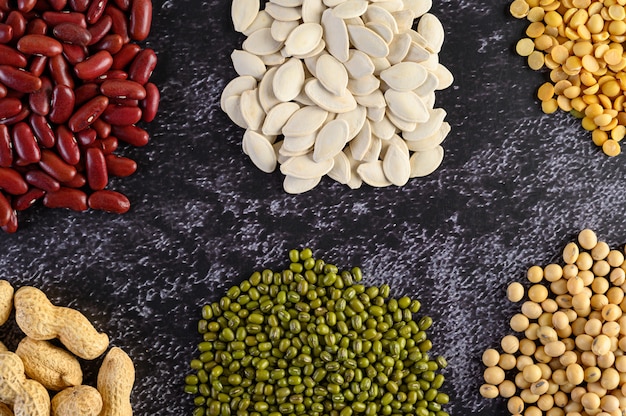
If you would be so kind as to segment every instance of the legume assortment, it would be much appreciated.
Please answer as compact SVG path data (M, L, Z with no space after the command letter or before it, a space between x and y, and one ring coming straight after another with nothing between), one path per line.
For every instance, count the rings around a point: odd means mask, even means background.
M314 257L310 249L290 251L289 268L279 272L267 270L255 272L238 286L231 287L219 301L204 306L197 328L203 339L198 345L197 356L191 362L192 373L185 377L185 392L195 396L193 416L214 416L232 414L256 416L295 414L311 416L330 415L389 415L448 416L442 408L450 399L441 390L445 378L439 371L448 364L443 357L430 357L432 343L426 336L433 319L425 315L415 322L414 316L420 309L420 302L405 296L397 300L389 297L390 286L368 287L361 284L362 274L359 268L345 271Z
M241 50L234 50L231 57L238 76L225 86L220 106L236 124L245 129L241 147L256 166L264 172L273 172L280 163L280 172L285 175L283 186L287 193L303 193L315 187L325 175L352 188L359 188L363 182L378 187L393 185L404 186L410 178L426 176L438 168L445 154L441 145L450 130L444 108L434 108L435 92L451 85L454 76L439 62L438 55L444 41L444 29L437 17L430 13L431 2L400 1L382 2L363 0L270 0L261 11L259 0L232 0L232 18L235 30L247 35ZM412 29L415 19L419 19L416 30Z
M16 211L24 210L41 200L46 207L83 211L89 208L118 213L127 212L130 206L127 196L107 188L110 177L132 175L137 167L133 160L116 154L120 142L135 146L145 146L150 136L138 123L149 123L156 117L160 98L158 89L149 79L156 65L157 57L154 50L142 47L137 43L146 39L150 31L152 16L152 0L81 1L77 0L18 1L16 6L8 0L0 0L0 227L7 232L16 232L18 225Z
M499 349L493 348L485 351L481 359L486 367L483 375L485 383L480 387L480 393L487 398L505 397L508 401L508 410L513 415L585 416L590 415L613 416L622 415L626 410L626 301L624 296L626 288L624 250L611 249L606 242L600 241L592 230L584 229L578 236L577 242L568 243L562 253L563 264L550 264L544 267L534 265L528 269L527 278L530 284L528 290L519 282L510 283L506 296L513 302L522 302L520 312L511 317L510 326L517 334L504 336Z
M549 114L561 109L581 119L582 127L592 133L592 140L607 156L617 156L621 151L620 143L626 134L626 114L624 107L626 84L626 59L623 55L623 43L626 39L626 3L621 0L565 0L561 1L515 0L510 4L510 13L517 18L526 18L530 23L526 30L526 36L516 44L516 53L527 58L529 66L535 70L549 69L549 80L540 87L537 94L544 112Z

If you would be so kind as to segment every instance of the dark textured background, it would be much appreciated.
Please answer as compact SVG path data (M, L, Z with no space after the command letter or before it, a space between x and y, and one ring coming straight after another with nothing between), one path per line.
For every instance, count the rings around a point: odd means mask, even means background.
M318 256L345 268L361 264L370 284L390 283L394 296L408 295L421 299L424 312L436 318L431 334L436 352L449 357L446 388L453 400L447 408L453 415L504 415L503 401L482 400L477 393L483 369L478 359L484 349L494 346L507 331L508 320L516 308L505 299L505 286L512 281L522 279L529 265L556 262L563 246L583 228L591 227L613 247L626 242L624 156L609 159L600 153L575 119L565 114L543 115L533 94L545 75L531 71L512 50L526 23L509 17L507 1L436 0L432 10L444 23L447 35L440 59L456 76L454 86L438 94L437 105L446 108L453 130L444 143L446 154L442 167L433 174L398 188L351 190L327 179L306 195L291 196L282 192L282 175L260 173L240 151L241 133L218 108L221 89L235 75L228 56L244 39L231 29L229 0L155 0L153 30L147 43L157 51L160 62L153 78L163 93L159 117L148 127L153 139L146 148L119 151L136 159L140 168L134 176L113 182L111 188L126 192L134 206L124 217L97 212L81 213L35 208L21 214L18 234L1 236L0 272L16 286L30 284L44 289L55 303L76 307L93 319L97 327L112 336L112 343L127 350L136 364L137 379L132 399L136 415L189 415L192 399L182 394L182 380L198 339L195 330L201 304L218 299L226 286L239 282L260 267L283 268L289 248L310 246ZM17 335L10 328L2 330L13 346Z

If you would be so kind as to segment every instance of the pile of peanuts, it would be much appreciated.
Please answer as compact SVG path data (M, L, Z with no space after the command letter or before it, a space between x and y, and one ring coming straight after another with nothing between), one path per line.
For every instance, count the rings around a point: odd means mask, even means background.
M0 341L0 416L132 416L130 397L135 379L135 370L131 358L119 347L109 348L109 338L106 334L98 332L87 318L77 310L52 304L43 291L31 286L24 286L16 290L5 280L0 280L0 326L8 320L14 309L17 325L25 335L13 353ZM83 383L83 374L79 359L93 360L105 354L98 371L96 387ZM56 338L62 346L52 343Z
M611 249L606 242L600 241L592 230L586 229L579 233L577 242L568 243L562 253L564 265L550 264L545 267L533 266L528 269L527 278L531 285L526 292L522 283L515 282L508 285L507 296L513 302L522 302L521 311L510 319L510 328L518 334L505 336L501 341L501 350L492 348L485 351L482 358L485 368L483 376L485 383L480 388L481 395L487 398L503 397L508 399L507 407L511 415L538 416L622 416L626 410L626 301L626 263L623 250Z
M130 202L123 194L107 189L110 177L123 177L133 174L137 167L134 160L115 154L119 143L135 146L145 146L149 140L149 134L136 123L149 123L156 117L160 98L158 88L149 81L157 62L156 52L150 48L143 48L137 43L146 39L151 28L152 16L152 0L114 0L110 1L84 0L0 0L0 226L6 232L16 232L18 225L16 212L26 209L41 200L46 207L83 211L89 208L124 214L130 207Z
M550 80L539 88L538 95L544 112L548 114L560 109L582 119L582 128L592 132L592 140L607 156L617 156L621 151L620 142L626 134L626 112L624 107L626 84L626 60L622 43L626 40L626 2L621 0L515 0L510 5L510 13L517 18L526 18L530 23L526 30L526 36L517 43L516 50L519 55L527 57L529 67L535 70L548 68Z

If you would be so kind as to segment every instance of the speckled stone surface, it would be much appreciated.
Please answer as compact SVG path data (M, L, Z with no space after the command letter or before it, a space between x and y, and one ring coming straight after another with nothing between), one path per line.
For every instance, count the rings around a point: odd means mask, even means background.
M626 242L626 225L623 214L626 205L625 156L608 159L593 146L577 121L565 114L543 115L533 95L545 75L528 70L523 59L513 53L513 46L524 30L525 23L509 17L507 1L436 0L432 10L445 24L447 38L440 59L457 77L453 87L438 94L437 105L446 108L453 130L444 144L446 154L442 167L433 174L398 188L352 190L326 179L313 191L296 197L282 192L282 175L260 173L241 152L241 133L219 109L219 92L234 75L229 55L244 39L231 29L228 0L155 0L154 27L147 44L157 51L160 62L153 78L161 89L162 103L158 118L148 127L153 141L143 149L122 149L119 153L135 158L140 168L133 177L113 181L111 188L123 191L132 199L132 211L121 217L98 212L76 213L38 208L24 212L16 235L1 235L0 272L16 286L35 285L47 292L54 303L78 307L135 360L137 378L132 398L136 415L190 415L192 399L182 393L182 380L199 338L195 331L201 305L218 299L228 285L240 282L258 267L284 268L289 248L311 246L316 256L343 267L362 266L369 284L389 283L395 296L409 295L423 301L423 311L436 319L431 333L435 352L449 358L446 387L453 401L446 409L453 415L504 415L504 402L482 400L477 393L482 377L481 353L508 333L508 319L517 309L505 299L505 286L524 277L528 266L558 261L562 247L582 229L590 226L614 248ZM0 330L0 334L13 347L20 335L13 325ZM97 362L87 365L87 381L93 382Z

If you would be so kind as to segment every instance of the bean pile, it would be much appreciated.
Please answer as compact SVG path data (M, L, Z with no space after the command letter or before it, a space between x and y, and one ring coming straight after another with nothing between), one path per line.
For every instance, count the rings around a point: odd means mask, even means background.
M431 358L429 352L433 346L426 333L433 322L427 315L416 321L412 318L420 309L420 302L406 297L389 299L390 286L366 287L359 283L363 278L359 268L340 272L336 266L314 258L310 249L290 251L290 268L280 272L266 270L255 272L238 286L231 287L219 301L203 307L198 329L204 340L198 344L198 357L191 361L192 373L185 378L185 392L195 396L193 416L243 415L258 416L292 414L312 416L331 415L389 415L448 416L442 408L450 398L440 390L445 377L438 371L448 365L443 357Z
M620 142L626 134L626 114L624 107L626 84L626 60L623 55L623 43L626 39L626 14L625 3L620 0L514 0L510 6L510 13L517 18L526 18L530 23L526 30L526 36L517 43L516 50L519 55L527 57L529 66L535 70L548 68L550 80L539 88L538 95L544 112L549 114L559 109L569 112L582 120L582 128L592 132L592 140L607 156L617 156L621 151Z
M480 393L487 398L503 397L508 399L508 410L513 415L584 416L621 416L626 410L626 320L625 310L626 266L623 250L611 249L606 242L600 241L592 230L587 229L580 232L578 241L567 244L562 253L564 265L552 264L542 267L536 265L529 268L527 275L530 286L525 292L525 286L518 282L510 283L506 294L511 302L521 302L521 312L511 317L510 326L517 334L504 336L500 350L493 348L485 351L482 358L486 367Z
M111 176L124 177L135 173L136 163L131 159L114 154L120 142L135 146L145 146L149 140L148 132L135 124L154 120L160 99L157 87L148 81L158 61L155 51L135 43L146 39L151 28L152 14L152 0L117 0L113 1L81 0L0 0L0 225L4 231L15 232L18 227L16 211L24 210L41 200L46 207L83 211L89 208L118 213L125 213L130 207L129 199L121 193L106 189Z

